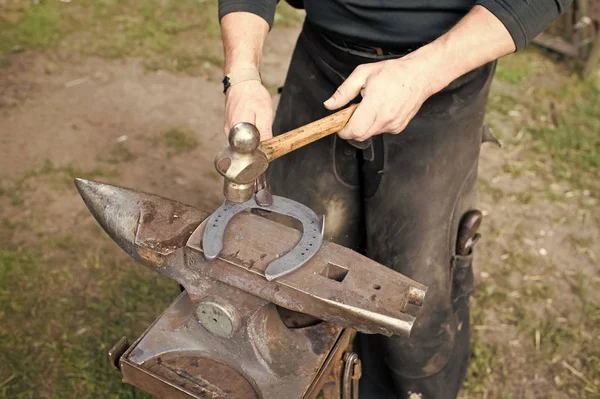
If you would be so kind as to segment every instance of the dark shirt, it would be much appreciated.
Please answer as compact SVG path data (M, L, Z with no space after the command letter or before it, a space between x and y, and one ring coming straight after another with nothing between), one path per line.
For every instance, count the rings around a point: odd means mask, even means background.
M379 47L410 49L415 48L436 39L448 30L476 4L483 6L495 15L504 25L511 35L519 50L545 29L568 7L572 0L304 0L307 21L328 32L356 43L367 44ZM272 26L277 0L219 0L219 19L230 12L245 11L259 15Z

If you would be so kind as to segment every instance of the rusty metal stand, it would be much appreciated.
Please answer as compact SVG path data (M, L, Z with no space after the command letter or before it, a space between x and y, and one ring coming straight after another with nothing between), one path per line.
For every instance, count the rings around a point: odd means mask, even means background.
M122 373L124 382L135 386L161 399L226 399L243 399L258 398L256 391L262 392L261 397L316 399L322 390L325 399L358 399L358 383L361 373L361 364L356 354L347 351L353 333L353 329L342 329L325 322L301 328L309 336L315 334L322 335L311 344L326 344L318 366L309 378L301 371L297 376L299 381L290 381L285 377L279 381L267 381L268 388L255 386L228 363L216 361L214 357L208 358L206 352L215 344L214 337L202 333L203 327L195 320L189 297L184 291L159 318L130 347L124 336L109 352L109 358L113 366ZM293 353L286 352L290 359L301 358L306 347ZM225 380L225 385L230 389L223 389Z

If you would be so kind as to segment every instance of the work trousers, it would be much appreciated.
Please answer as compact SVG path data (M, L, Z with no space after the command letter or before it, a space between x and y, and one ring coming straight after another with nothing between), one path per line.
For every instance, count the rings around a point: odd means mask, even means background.
M455 252L457 230L461 216L474 207L477 170L485 108L495 64L491 63L470 72L427 100L402 133L377 135L365 145L346 141L333 134L272 162L267 177L274 194L291 198L312 208L316 213L325 215L324 238L360 252L373 259L429 287L422 307L407 309L417 317L410 337L358 334L353 345L363 364L360 391L360 399L412 398L456 398L465 376L469 355L469 296L472 289L472 255L458 256ZM392 58L345 48L306 22L297 43L281 95L274 122L274 133L280 134L331 114L322 104L358 65Z

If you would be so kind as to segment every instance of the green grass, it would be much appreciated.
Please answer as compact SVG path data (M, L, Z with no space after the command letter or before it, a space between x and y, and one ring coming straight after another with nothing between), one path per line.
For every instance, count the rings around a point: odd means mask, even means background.
M15 250L0 250L0 398L7 398L141 398L149 397L140 391L121 383L118 373L110 368L106 352L124 334L134 339L157 317L178 292L175 282L142 270L142 266L115 256L108 256L101 247L85 247L87 243L63 236L63 246L53 247L47 243L37 251ZM43 249L58 255L49 258Z
M140 57L156 69L198 72L192 68L203 67L205 61L220 66L220 51L205 40L218 38L220 29L217 17L217 1L180 0L176 1L140 0L123 1L117 0L85 0L67 3L46 0L37 5L20 2L20 7L11 11L19 16L15 22L0 21L0 54L17 49L39 49L56 47L60 43L62 48L68 51L110 58L129 56Z
M80 0L67 3L56 1L42 0L39 5L23 2L9 11L18 16L15 21L10 22L2 18L0 10L0 55L18 49L38 49L53 48L60 44L62 50L107 58L140 57L149 70L165 69L170 71L199 74L212 67L222 67L222 49L217 43L220 36L220 26L217 15L217 1L182 0L172 1L150 0ZM278 6L274 23L279 26L294 26L300 23L303 14L283 2Z
M505 84L501 86L494 86L490 94L488 111L506 115L515 110L519 112L519 126L513 128L529 132L533 141L533 148L539 163L548 165L553 177L568 181L577 189L590 190L595 197L600 198L600 100L600 89L596 86L583 81L566 67L561 67L553 62L540 51L530 48L522 52L502 58L499 62L495 78ZM516 177L521 171L509 165L505 171ZM511 125L511 120L503 120L504 128Z
M548 56L540 57L540 50L533 45L531 45L515 54L503 57L498 61L496 69L495 79L511 84L516 85L523 84L536 78L546 75L550 72L558 72L562 69L560 65L556 63Z
M39 168L30 170L15 178L4 183L0 182L0 197L8 198L11 204L17 206L23 206L27 194L32 188L30 180L41 177L46 177L45 181L57 188L73 189L73 179L78 178L92 179L100 177L114 177L118 174L115 170L98 167L88 170L81 169L78 165L70 163L58 166L53 164L50 160L46 160Z
M0 18L0 53L24 48L31 49L37 49L49 47L55 45L63 36L60 12L58 8L53 7L43 4L33 7L27 8L23 11L18 22L12 24L7 22Z
M289 27L296 26L302 22L304 16L304 12L293 8L288 3L284 1L279 1L274 18L274 26L280 26Z
M465 382L463 386L463 390L467 397L475 397L487 393L489 387L501 382L498 377L502 375L503 361L503 349L501 346L487 343L476 339L471 346L471 356L469 364L468 374Z
M157 144L161 144L167 148L169 157L170 156L176 155L187 152L192 151L198 147L199 143L197 135L189 131L181 129L173 128L164 133L154 141Z
M125 163L133 161L138 157L123 143L116 143L111 146L106 155L99 156L98 160L105 163L114 164Z
M565 82L563 86L556 90L543 90L538 97L558 99L559 107L565 110L560 113L560 123L558 127L538 126L531 126L530 131L536 143L536 150L540 153L549 155L552 159L552 171L558 177L569 181L578 188L593 191L596 196L600 197L600 135L600 90L591 85L587 85L576 80Z
M549 260L515 250L508 259L500 263L491 260L488 268L490 276L476 286L472 303L471 323L474 327L472 353L467 380L464 387L464 398L499 397L509 391L516 397L528 397L524 394L515 393L514 386L521 386L519 379L534 375L557 376L561 385L560 390L579 398L596 398L600 393L600 348L597 337L600 332L600 303L586 298L592 298L589 290L593 288L588 275L580 274L570 276L554 277L561 271ZM502 334L503 328L515 334L522 347L511 354L500 341L487 339L487 330L478 331L475 326L485 326L498 327L497 334ZM563 314L557 314L547 303L548 299L556 298L556 292L570 289L581 302L571 302ZM525 364L518 367L524 375L513 375L510 364L519 358L519 351L528 354L526 359L519 359ZM534 274L544 276L540 281L523 280L523 276ZM581 315L582 323L574 324L568 319L575 314ZM576 375L567 368L564 363L575 368L580 375ZM515 236L510 242L519 242ZM565 283L561 286L556 278Z
M500 60L497 66L495 78L509 83L517 84L527 79L531 74L531 69L528 64L520 63L514 65L510 63L510 58Z
M502 114L507 114L511 111L516 110L521 107L521 102L516 98L510 95L506 94L491 92L488 102L488 111L494 111L498 112Z

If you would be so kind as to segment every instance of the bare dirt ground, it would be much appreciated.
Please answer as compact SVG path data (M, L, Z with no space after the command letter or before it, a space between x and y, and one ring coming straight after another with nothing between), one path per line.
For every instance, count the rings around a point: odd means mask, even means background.
M133 263L100 231L72 186L72 177L86 177L163 195L211 212L221 202L221 181L212 166L213 157L226 143L222 133L223 99L217 65L209 66L203 74L188 75L149 67L143 57L111 59L45 50L10 53L0 72L0 398L27 398L110 397L135 398L146 397L122 384L108 366L103 353L123 334L136 337L176 295L176 286ZM568 113L572 97L550 98L547 91L571 78L564 67L531 50L513 61L502 62L491 95L488 122L504 146L500 149L488 144L483 146L480 168L480 208L486 214L475 269L477 287L472 300L474 331L473 357L462 398L600 398L600 216L596 186L600 169L569 164L565 166L538 146L536 129L561 130L553 121L555 108ZM263 65L268 88L282 85L298 28L276 28L271 32ZM589 114L597 127L600 114ZM572 120L565 117L557 123L564 126Z

